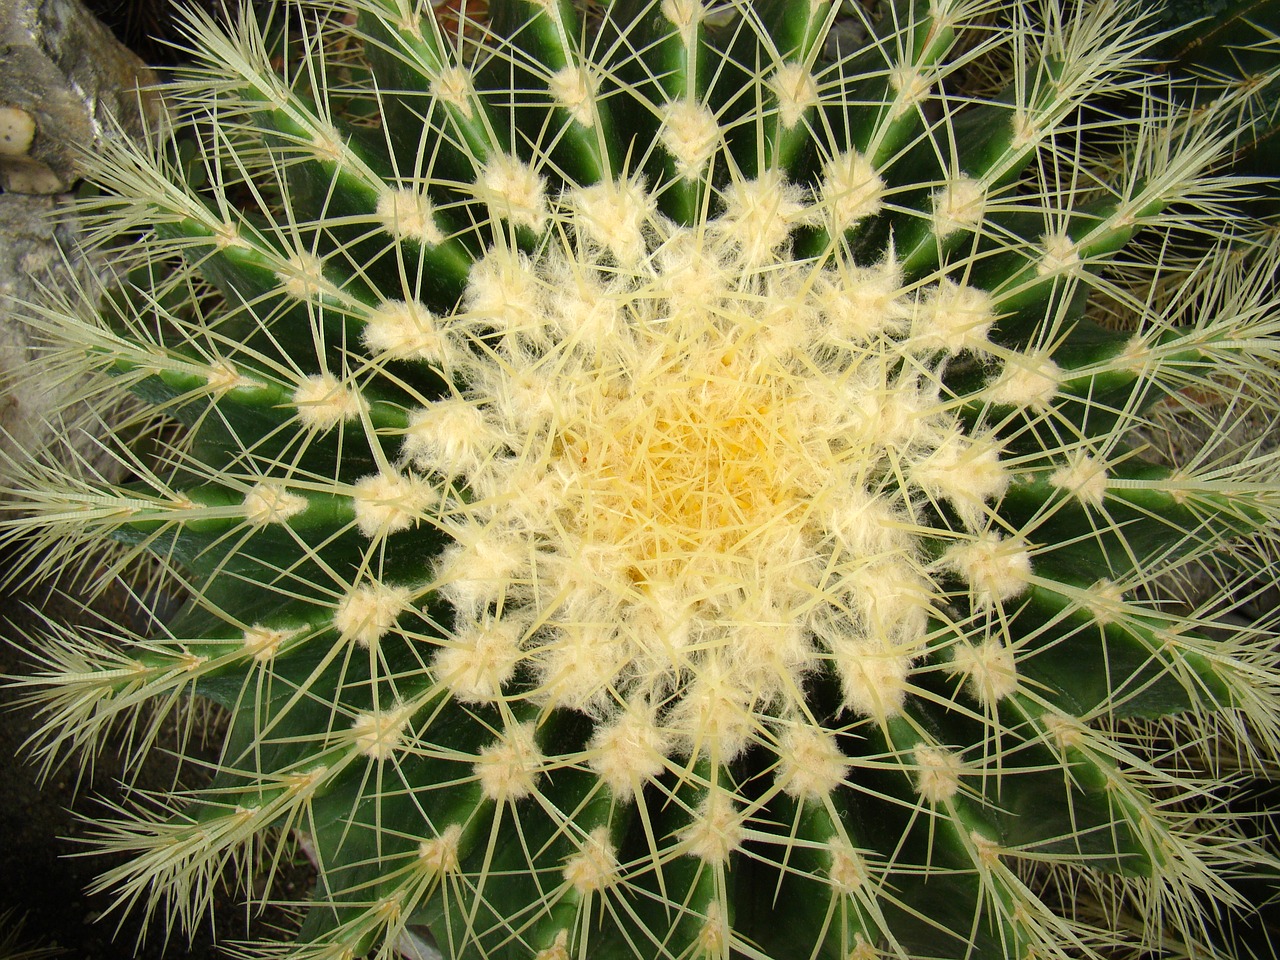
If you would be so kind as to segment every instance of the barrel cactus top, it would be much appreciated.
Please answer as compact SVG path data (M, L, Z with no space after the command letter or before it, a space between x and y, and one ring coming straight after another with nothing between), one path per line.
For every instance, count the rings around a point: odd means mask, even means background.
M105 243L129 239L102 317L69 300L42 310L56 368L101 370L103 397L131 391L147 411L115 432L131 477L119 486L33 462L22 529L41 528L54 562L101 540L118 543L111 576L140 567L186 596L184 611L146 636L46 636L29 687L48 720L36 750L50 764L130 715L144 750L167 711L193 692L225 707L231 726L212 784L190 794L147 797L98 828L103 847L131 855L103 878L120 902L185 929L199 922L228 863L244 878L293 831L306 837L320 875L295 945L243 947L248 954L313 958L391 955L412 931L429 931L446 958L839 960L1231 954L1224 916L1244 905L1240 883L1275 869L1264 837L1223 805L1237 781L1273 770L1280 737L1275 613L1257 609L1276 587L1277 455L1237 427L1277 416L1276 234L1231 206L1253 188L1226 168L1257 84L1228 82L1191 98L1152 61L1153 29L1133 4L937 0L864 9L825 2L498 0L448 19L420 0L348 0L337 13L288 4L275 11L290 39L277 46L248 15L228 27L191 15L196 67L166 89L176 128L155 150L114 145L87 209ZM134 453L148 432L162 443L158 458Z

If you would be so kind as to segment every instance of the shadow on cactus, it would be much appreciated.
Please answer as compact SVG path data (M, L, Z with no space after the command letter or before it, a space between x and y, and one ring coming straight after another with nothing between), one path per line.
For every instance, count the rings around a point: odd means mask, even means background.
M1222 174L1250 87L1229 85L1191 112L1144 57L1153 41L1133 6L941 1L869 15L823 2L620 2L582 16L569 3L494 1L486 17L442 24L414 0L351 0L352 18L297 19L281 75L250 19L228 32L193 14L190 40L203 63L167 89L183 135L200 138L199 172L122 144L111 150L93 206L102 242L142 232L123 257L133 279L103 320L74 302L44 309L42 326L69 346L50 362L97 369L151 404L173 446L120 487L33 464L26 496L50 566L100 541L117 541L119 575L146 554L191 600L157 637L42 637L42 671L24 682L48 721L34 754L50 765L127 717L140 754L165 711L191 692L217 700L233 719L213 785L192 795L148 797L96 828L101 848L131 855L102 879L120 903L189 928L208 910L216 878L274 856L281 830L306 833L321 875L296 945L243 949L290 957L388 956L409 926L427 926L448 958L830 958L1214 956L1232 953L1219 919L1246 906L1236 884L1275 869L1264 843L1227 805L1239 781L1273 770L1280 741L1275 611L1257 612L1276 583L1277 453L1237 427L1278 410L1276 234L1231 212L1251 184Z

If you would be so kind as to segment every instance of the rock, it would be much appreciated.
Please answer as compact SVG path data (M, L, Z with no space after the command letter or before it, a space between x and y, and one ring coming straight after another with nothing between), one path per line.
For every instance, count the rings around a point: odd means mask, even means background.
M38 361L45 352L30 303L44 296L44 290L95 291L107 262L103 253L92 259L79 248L77 224L61 196L84 172L84 160L109 136L143 137L155 127L159 100L141 88L156 82L153 73L77 0L0 0L0 189L0 296L0 480L14 477L18 465L42 450L69 465L73 460L112 474L115 466L93 437L95 424L114 415L110 409L95 409L93 397L84 396L86 380L64 364L55 375Z
M8 157L22 157L28 155L35 133L35 122L33 117L24 110L14 107L0 106L0 156Z
M120 131L129 136L140 137L155 123L158 100L142 88L154 83L155 77L136 55L126 49L78 0L0 0L0 186L7 192L50 194L67 191L83 172L82 157L103 139Z
M81 251L74 221L55 216L60 206L57 197L0 193L0 486L17 471L13 467L45 449L66 465L77 459L109 476L118 471L116 465L92 436L99 417L111 418L111 410L97 410L92 397L85 395L86 377L76 377L61 364L55 377L39 363L45 350L28 303L40 297L44 288L79 286L89 291L97 288L95 277L106 269L100 258L91 259Z

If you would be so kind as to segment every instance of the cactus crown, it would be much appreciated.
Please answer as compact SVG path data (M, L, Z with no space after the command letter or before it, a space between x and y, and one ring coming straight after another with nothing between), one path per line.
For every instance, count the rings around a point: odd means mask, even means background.
M1230 221L1228 201L1244 184L1213 172L1233 145L1241 92L1191 112L1146 60L1152 40L1132 5L943 1L889 6L877 19L830 2L621 2L585 13L560 0L493 0L487 18L439 19L422 0L349 0L347 19L292 9L295 42L275 53L248 16L228 31L193 13L190 37L203 62L166 92L196 161L118 143L99 176L109 193L87 206L107 240L140 232L102 319L71 302L44 311L44 326L73 346L52 362L97 369L148 402L168 446L157 464L120 450L134 477L122 486L32 465L28 504L56 559L106 538L122 544L114 575L145 551L191 596L182 614L150 638L44 637L33 690L49 721L36 751L50 763L146 702L161 705L137 731L141 751L166 711L192 691L224 705L232 724L212 785L101 824L102 846L134 855L104 878L121 903L196 924L218 874L289 829L309 833L321 875L292 957L387 956L410 926L427 926L449 957L656 958L1078 957L1205 942L1219 907L1241 905L1233 881L1273 863L1242 822L1218 814L1230 780L1273 763L1279 739L1273 615L1245 623L1230 610L1274 585L1275 453L1232 442L1233 421L1276 413L1274 239ZM1211 438L1187 457L1172 441L1189 421Z

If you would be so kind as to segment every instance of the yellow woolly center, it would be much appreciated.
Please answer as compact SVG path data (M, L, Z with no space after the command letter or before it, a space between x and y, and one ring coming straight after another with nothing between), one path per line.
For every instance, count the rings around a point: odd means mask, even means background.
M573 191L544 202L556 227L533 255L495 247L472 271L460 312L435 322L441 353L460 374L465 389L414 414L403 450L406 460L470 492L438 520L455 541L437 564L435 588L455 607L458 625L433 664L438 679L465 703L509 698L513 681L529 684L518 696L592 714L609 728L623 717L647 718L653 736L601 738L592 762L625 789L661 771L663 757L701 753L729 760L763 736L775 718L806 726L805 687L818 671L835 672L850 711L884 717L901 710L914 666L926 653L927 609L939 589L916 536L923 504L951 504L947 541L974 544L1007 480L992 441L968 436L941 397L940 368L959 349L981 349L992 319L987 299L962 285L903 288L895 262L858 266L837 255L793 259L787 245L794 225L835 216L842 190L807 191L771 175L725 187L718 215L691 229L665 219L638 179ZM996 586L960 553L946 569L980 579L973 589L1008 597L1020 568L1015 550ZM517 200L491 176L495 219L510 219ZM838 750L819 780L828 785L841 777ZM626 207L625 230L605 212ZM542 182L531 166L523 180Z
M745 383L736 378L732 362L726 357L712 363L720 369L699 370L672 377L663 396L630 407L620 405L604 410L597 422L583 424L582 436L567 443L566 456L576 475L574 491L588 513L578 518L578 527L594 542L626 551L631 561L628 573L634 582L644 584L673 579L693 559L719 570L749 549L752 535L781 515L794 514L805 497L785 468L788 461L800 458L799 443L777 424L785 419L786 397L771 396L770 385Z

